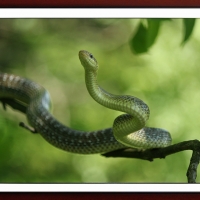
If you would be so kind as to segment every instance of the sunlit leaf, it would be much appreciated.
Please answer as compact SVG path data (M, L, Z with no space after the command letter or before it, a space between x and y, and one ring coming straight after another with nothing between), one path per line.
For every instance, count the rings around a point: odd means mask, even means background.
M132 38L130 42L131 48L134 53L137 54L146 52L148 50L147 43L147 28L142 24L144 23L140 23L140 24L136 33Z
M159 30L160 26L163 21L170 20L170 19L165 18L167 19L147 19L147 26L145 26L142 22L140 23L137 31L130 41L130 45L132 50L135 54L138 54L147 52L149 48L153 45L157 37Z
M182 43L183 44L188 40L192 33L195 23L195 19L191 18L193 19L183 19L184 27L184 37Z
M147 46L148 48L153 45L154 42L158 34L159 29L160 25L160 22L162 22L158 19L149 19L147 20L148 22L147 37Z

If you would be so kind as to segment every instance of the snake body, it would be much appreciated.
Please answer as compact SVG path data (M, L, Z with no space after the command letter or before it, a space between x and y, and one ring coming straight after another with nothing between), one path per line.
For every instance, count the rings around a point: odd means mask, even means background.
M101 130L88 132L76 130L74 130L64 125L54 118L50 112L51 102L49 93L40 85L30 80L18 76L5 73L0 73L0 98L6 98L15 99L26 106L26 114L29 124L51 144L59 148L70 152L83 154L102 153L124 148L129 147L137 148L141 149L158 148L169 146L171 143L171 137L168 131L164 130L164 129L145 127L145 124L149 117L149 108L143 101L135 97L126 95L116 95L108 93L97 84L98 63L92 54L84 50L79 52L79 58L85 70L85 80L87 88L91 96L99 103L106 107L128 113L119 116L115 120L112 128L103 129Z

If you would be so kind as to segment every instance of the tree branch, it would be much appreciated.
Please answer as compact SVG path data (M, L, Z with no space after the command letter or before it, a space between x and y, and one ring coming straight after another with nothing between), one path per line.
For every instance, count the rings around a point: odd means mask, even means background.
M189 140L191 141L186 141L175 144L164 148L156 149L151 149L143 151L139 151L135 149L128 148L114 151L103 154L102 155L106 157L119 157L130 158L134 158L151 161L156 158L164 158L167 156L183 151L188 150L192 150L193 152L187 172L186 176L187 174L188 183L195 183L196 181L197 173L197 169L200 159L200 142L197 140Z
M0 98L0 103L1 101L4 109L5 110L6 110L6 106L8 105L14 109L15 110L17 110L23 113L24 114L26 114L26 105L22 102L18 101L14 99L8 98Z
M188 183L195 183L196 181L195 182L197 175L197 168L200 160L200 156L199 147L197 147L198 149L193 150L192 156L190 162L188 169L186 174L188 178Z

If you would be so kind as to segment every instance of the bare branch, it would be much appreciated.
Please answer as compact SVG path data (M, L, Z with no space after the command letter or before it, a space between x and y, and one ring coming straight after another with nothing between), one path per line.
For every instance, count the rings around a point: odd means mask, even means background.
M23 113L24 114L26 114L26 106L21 102L14 99L6 98L0 98L0 103L1 101L4 109L5 110L6 110L6 106L8 105L14 109L15 110L17 110Z
M186 174L188 178L188 183L196 183L197 172L197 168L199 164L200 158L200 154L199 149L197 150L198 149L194 150L192 155L188 169Z
M102 155L106 157L115 157L134 158L141 159L151 161L156 158L164 158L167 156L183 151L188 150L192 150L193 152L188 169L187 173L188 183L195 183L197 175L197 169L200 159L200 142L197 140L189 140L191 141L186 141L175 144L164 148L156 149L151 149L143 151L138 151L135 149L128 148L114 151L103 154Z
M135 149L128 148L114 151L103 154L102 155L106 157L118 157L133 158L137 158L145 160L153 161L153 159L158 158L164 158L169 155L182 151L187 150L194 150L197 145L198 147L198 144L200 148L200 142L197 140L189 140L191 141L186 141L172 145L169 146L164 148L154 149L150 149L143 151L138 151Z

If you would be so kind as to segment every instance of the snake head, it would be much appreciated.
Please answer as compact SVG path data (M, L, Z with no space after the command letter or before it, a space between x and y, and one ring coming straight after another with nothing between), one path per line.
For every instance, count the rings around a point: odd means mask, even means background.
M97 71L98 69L98 63L94 56L92 54L85 50L81 50L80 52L79 50L79 58L81 62L81 63L85 69L86 70L93 71Z

